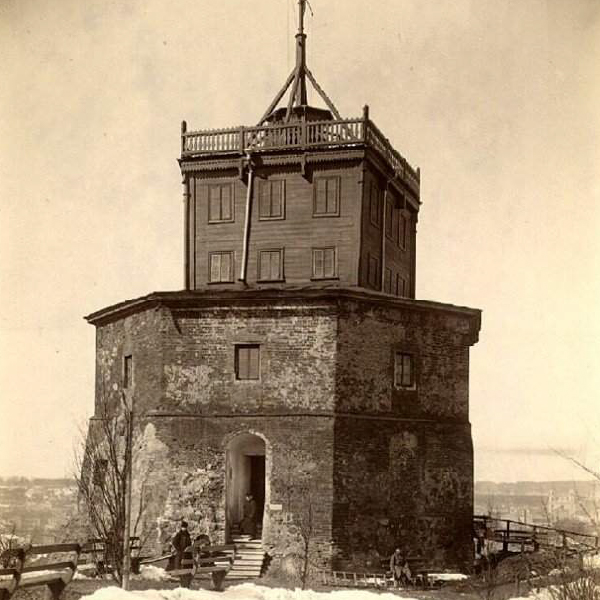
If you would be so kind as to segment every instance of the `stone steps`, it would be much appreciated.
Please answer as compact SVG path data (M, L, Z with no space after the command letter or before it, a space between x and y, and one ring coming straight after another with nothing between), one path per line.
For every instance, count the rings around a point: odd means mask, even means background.
M232 540L236 547L236 557L231 569L228 574L228 579L250 579L260 577L264 561L265 555L260 538L252 538L248 535L233 535Z

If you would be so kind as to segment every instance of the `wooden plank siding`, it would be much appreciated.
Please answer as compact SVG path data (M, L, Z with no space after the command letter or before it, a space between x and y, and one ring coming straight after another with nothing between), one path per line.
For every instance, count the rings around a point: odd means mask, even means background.
M318 284L319 280L312 280L312 248L336 247L337 279L322 281L342 285L358 285L357 265L360 240L357 236L360 217L362 171L358 162L353 163L327 163L310 170L306 178L295 167L288 170L264 167L255 169L252 196L250 239L248 253L247 284L258 284L258 256L260 250L284 249L284 285ZM189 249L190 289L216 287L230 288L236 284L209 284L209 252L234 252L234 283L240 275L247 189L246 181L241 181L234 171L211 172L208 176L199 174L191 175L189 185L190 200ZM283 219L264 220L259 217L259 202L262 184L267 181L278 181L285 180L285 210ZM339 214L335 216L313 216L313 206L316 180L321 177L335 178L339 187ZM233 222L209 223L209 185L230 184L233 190Z
M362 203L362 246L359 271L359 282L360 286L390 293L396 295L396 287L397 275L406 281L405 296L411 298L415 298L414 275L415 253L416 213L410 211L408 205L400 194L392 189L388 190L388 200L393 206L391 225L391 237L387 236L383 226L384 220L383 213L386 209L384 202L384 196L385 182L372 167L366 165L364 173L364 181ZM381 257L382 243L382 236L385 236L385 269L391 270L391 291L381 288L382 279L381 275L382 261ZM399 221L403 212L408 219L408 236L406 248L402 248L399 239ZM376 278L376 285L372 285L369 281L369 265L372 257L377 259L379 269ZM371 205L375 197L378 197L378 220L373 219ZM389 214L385 220L389 224ZM397 295L402 295L400 290ZM388 227L384 228L389 232Z

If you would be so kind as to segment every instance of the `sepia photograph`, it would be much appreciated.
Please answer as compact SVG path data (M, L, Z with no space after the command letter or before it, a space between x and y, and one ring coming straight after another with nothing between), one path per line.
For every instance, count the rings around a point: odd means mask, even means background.
M218 597L234 600L600 600L600 0L0 0L0 600L207 600Z

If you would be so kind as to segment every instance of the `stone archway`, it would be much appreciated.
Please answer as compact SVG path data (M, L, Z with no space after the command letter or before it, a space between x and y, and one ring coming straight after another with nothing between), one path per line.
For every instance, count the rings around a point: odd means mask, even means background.
M229 440L226 449L226 471L227 475L226 488L226 529L228 537L238 529L243 517L243 510L246 492L252 492L257 504L257 536L261 536L263 529L263 519L268 486L266 458L267 456L265 440L258 435L247 432L238 434Z

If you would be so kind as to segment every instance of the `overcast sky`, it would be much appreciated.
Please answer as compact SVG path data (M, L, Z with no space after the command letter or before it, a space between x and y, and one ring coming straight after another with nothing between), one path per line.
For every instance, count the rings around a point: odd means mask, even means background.
M345 117L358 117L365 102L371 106L371 117L406 158L421 169L421 208L417 246L417 297L484 309L480 342L471 350L471 410L478 479L566 479L579 476L551 448L563 448L598 466L600 395L600 1L586 0L311 0L314 16L307 15L309 67ZM182 181L177 166L182 118L195 130L256 123L292 68L296 6L294 0L0 0L0 475L68 476L74 441L93 409L94 331L81 317L101 307L156 290L182 289Z

